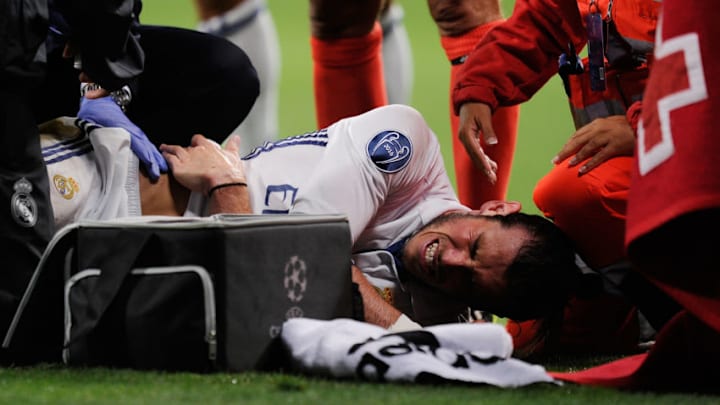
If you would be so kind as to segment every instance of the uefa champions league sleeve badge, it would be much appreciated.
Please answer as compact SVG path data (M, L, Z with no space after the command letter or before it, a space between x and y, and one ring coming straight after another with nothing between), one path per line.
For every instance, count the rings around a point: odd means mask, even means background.
M13 188L15 191L11 199L11 209L13 218L17 224L23 227L33 227L37 221L37 205L34 199L31 195L33 188L31 183L24 177L14 183Z
M367 146L367 153L376 167L381 171L387 173L394 173L403 169L409 162L412 155L412 144L409 138L397 131L384 131L372 137Z

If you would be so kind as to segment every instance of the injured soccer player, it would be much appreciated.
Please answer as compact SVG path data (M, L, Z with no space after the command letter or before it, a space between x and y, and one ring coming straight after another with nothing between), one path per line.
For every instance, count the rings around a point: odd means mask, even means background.
M540 216L521 213L518 201L488 201L476 211L460 204L449 180L436 136L419 113L409 106L389 105L339 121L327 128L265 144L242 158L237 154L238 140L232 137L224 147L197 134L189 147L163 144L160 148L172 172L151 183L139 170L125 130L99 127L73 119L59 119L43 127L43 152L47 162L58 226L82 219L102 219L138 215L169 215L202 216L215 213L290 214L344 214L348 219L353 245L353 280L361 287L366 321L394 330L458 321L458 316L471 308L514 319L557 319L580 277L572 244L552 222Z

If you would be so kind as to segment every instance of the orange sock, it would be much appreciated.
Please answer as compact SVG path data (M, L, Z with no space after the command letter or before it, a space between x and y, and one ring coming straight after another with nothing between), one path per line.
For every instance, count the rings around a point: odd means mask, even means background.
M316 112L317 128L324 128L340 119L362 113L387 103L381 54L382 32L380 25L377 21L371 32L367 36L326 40L321 40L312 36L311 41Z
M489 200L502 200L506 199L512 163L516 142L519 117L519 106L497 108L493 116L493 126L499 140L497 145L484 147L485 151L498 165L497 182L493 185L485 179L485 175L475 167L457 136L459 121L450 104L450 118L455 172L458 195L461 202L469 207L477 209L483 203ZM478 27L460 36L441 36L441 42L449 61L457 60L471 52L483 36L494 26L503 21L499 20ZM451 65L450 92L456 86L457 76L462 64Z

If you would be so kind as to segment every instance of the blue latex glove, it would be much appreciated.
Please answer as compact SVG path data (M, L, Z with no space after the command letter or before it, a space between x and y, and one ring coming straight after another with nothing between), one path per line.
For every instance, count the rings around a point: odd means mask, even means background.
M127 117L121 109L110 96L100 98L90 99L82 97L78 117L104 127L119 127L128 131L131 135L131 149L145 168L149 176L153 180L157 180L162 172L167 172L168 168L167 163L162 155L153 143L148 138L144 132Z

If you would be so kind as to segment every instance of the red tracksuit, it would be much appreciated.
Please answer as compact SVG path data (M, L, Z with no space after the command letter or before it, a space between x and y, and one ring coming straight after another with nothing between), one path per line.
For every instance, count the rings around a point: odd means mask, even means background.
M663 20L655 51L655 60L643 103L642 119L638 126L638 140L628 203L626 242L629 257L638 271L675 299L682 309L659 331L655 344L647 354L632 356L576 373L557 373L558 378L580 383L644 390L706 392L719 393L720 369L714 366L720 359L720 276L717 250L720 245L720 177L719 170L720 139L716 134L715 119L720 112L720 67L715 63L716 41L720 36L720 10L713 0L698 1L666 0L663 4Z
M596 118L612 115L624 115L631 104L642 97L648 74L646 59L650 59L660 3L653 0L619 0L581 1L559 0L519 0L510 19L487 34L479 46L468 58L453 93L453 99L456 111L463 102L477 101L489 104L493 109L526 101L558 71L558 56L567 51L571 42L580 51L588 40L585 20L591 11L612 22L617 32L606 62L606 91L591 91L587 57L584 61L585 73L568 76L569 103L576 127L581 127ZM616 158L578 178L577 167L569 168L564 163L556 166L539 182L533 197L540 210L573 238L581 255L592 266L599 267L612 264L625 258L624 233L627 197L632 158ZM636 328L631 327L634 310L625 300L604 297L596 302L576 301L568 312L561 342L567 350L629 350L634 348ZM631 51L623 52L622 44ZM627 56L635 58L629 63Z

